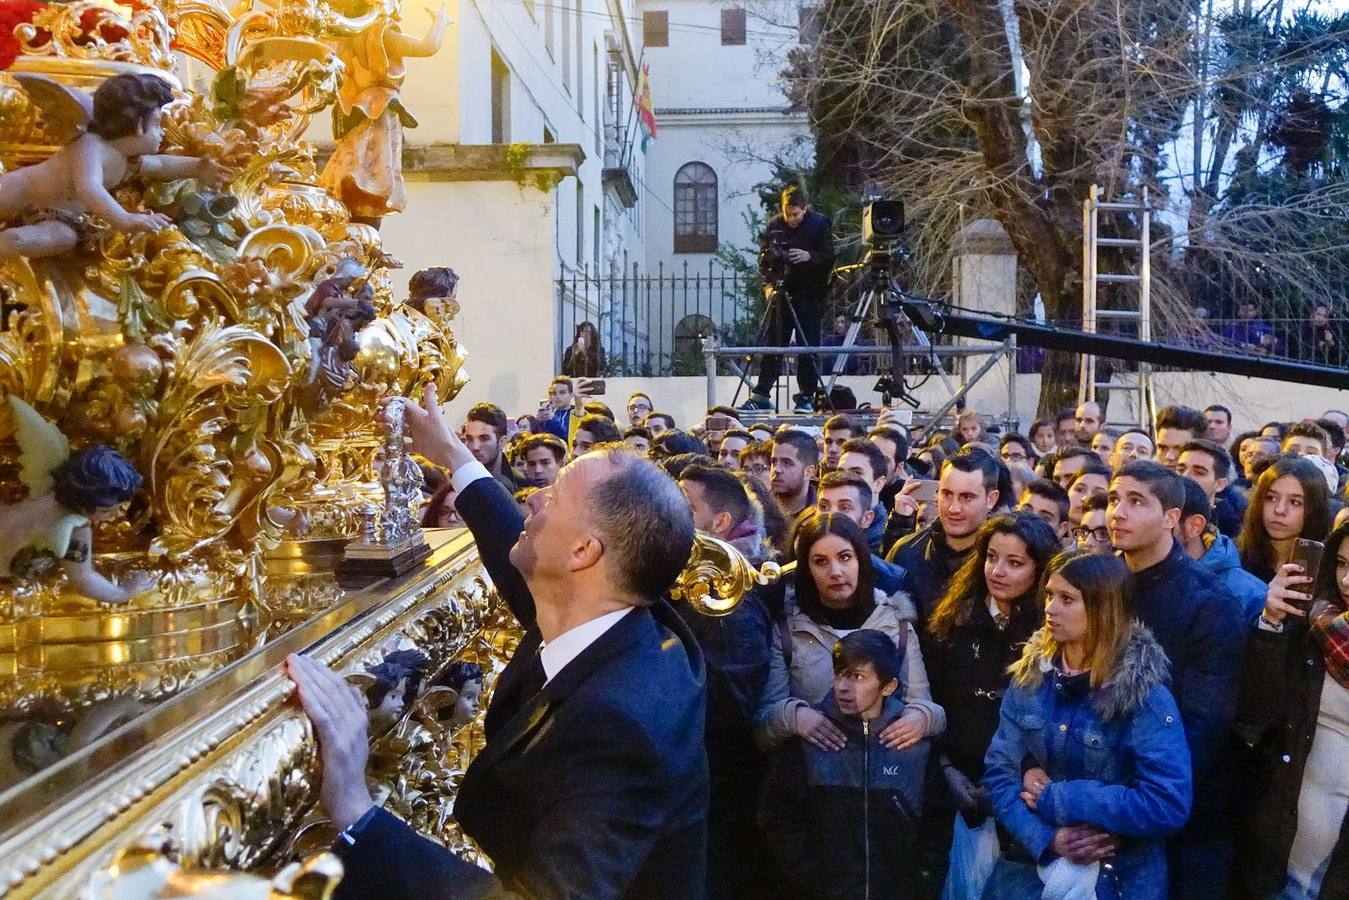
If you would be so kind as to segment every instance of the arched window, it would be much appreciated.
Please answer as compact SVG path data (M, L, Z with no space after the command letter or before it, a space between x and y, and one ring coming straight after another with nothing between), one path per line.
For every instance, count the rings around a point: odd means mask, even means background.
M701 162L689 162L679 169L674 178L674 253L715 253L718 241L718 213L717 176L711 167Z
M674 333L674 354L677 360L690 360L697 365L702 365L702 355L705 342L715 333L715 325L711 319L702 314L691 314L683 317L676 325Z

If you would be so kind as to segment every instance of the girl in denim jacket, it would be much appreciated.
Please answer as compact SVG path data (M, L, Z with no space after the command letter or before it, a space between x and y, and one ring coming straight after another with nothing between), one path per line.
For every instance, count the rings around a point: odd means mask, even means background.
M1129 614L1129 571L1120 558L1068 551L1055 558L1046 569L1044 588L1046 625L1031 638L1020 660L1011 667L1012 681L1001 707L999 728L986 757L984 779L997 819L1015 841L1005 849L985 889L985 898L1041 897L1064 900L1165 898L1168 890L1164 839L1182 827L1189 815L1192 793L1189 753L1177 707L1166 685L1168 662L1156 640Z

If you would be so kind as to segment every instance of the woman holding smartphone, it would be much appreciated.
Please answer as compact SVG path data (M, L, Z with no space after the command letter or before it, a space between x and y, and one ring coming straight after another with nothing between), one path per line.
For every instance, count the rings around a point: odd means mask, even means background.
M1131 611L1132 576L1121 558L1073 550L1060 554L1048 564L1044 585L1045 625L1032 636L1011 672L1011 682L1001 704L999 726L986 757L984 781L997 819L1015 840L995 866L983 896L1003 898L1088 897L1167 898L1165 838L1179 830L1189 817L1193 789L1189 751L1177 706L1166 684L1169 666L1164 652L1148 630L1134 621Z
M1349 526L1344 524L1330 533L1318 573L1305 573L1296 563L1282 565L1267 594L1265 609L1249 639L1237 725L1239 734L1254 749L1256 762L1251 814L1246 817L1247 831L1238 856L1240 896L1255 898L1349 898L1349 686Z
M1292 559L1293 546L1299 538L1321 541L1331 528L1332 522L1327 484L1319 468L1299 456L1282 455L1260 475L1256 483L1237 544L1243 567L1268 584L1275 576L1280 565Z

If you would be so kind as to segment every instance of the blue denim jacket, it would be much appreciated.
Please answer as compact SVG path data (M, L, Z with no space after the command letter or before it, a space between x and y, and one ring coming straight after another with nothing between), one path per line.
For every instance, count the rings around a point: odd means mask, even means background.
M998 820L1038 863L1054 859L1050 844L1059 826L1092 824L1121 838L1121 847L1098 881L1098 897L1117 893L1130 898L1167 898L1167 875L1164 839L1183 827L1189 815L1193 793L1189 752L1177 706L1165 684L1168 664L1164 653L1146 628L1135 623L1113 674L1096 690L1061 675L1048 656L1046 629L1033 636L1013 671L1012 683L1002 702L999 728L986 756L984 780ZM1021 798L1023 770L1033 762L1045 770L1051 781L1032 811Z

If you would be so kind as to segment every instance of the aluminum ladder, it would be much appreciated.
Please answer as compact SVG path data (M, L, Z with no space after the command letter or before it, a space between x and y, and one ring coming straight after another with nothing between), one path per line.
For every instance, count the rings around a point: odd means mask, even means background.
M1151 211L1147 189L1143 189L1141 199L1130 201L1108 201L1102 199L1100 186L1093 184L1083 204L1083 301L1082 326L1087 333L1098 333L1098 323L1107 321L1137 322L1139 340L1151 341L1150 274L1150 225ZM1123 399L1123 395L1132 394L1133 419L1122 418L1117 414L1107 424L1111 426L1149 429L1154 414L1150 364L1140 363L1137 372L1118 372L1107 382L1098 381L1096 356L1082 354L1080 363L1078 403L1095 402L1098 390L1110 391L1113 398ZM1101 309L1098 305L1098 288L1103 283L1135 286L1136 308ZM1104 273L1098 271L1099 248L1116 248L1137 253L1137 267L1134 272ZM1137 228L1139 237L1100 237L1099 230L1101 213L1113 214L1128 225L1126 229ZM1112 402L1110 412L1117 412L1120 407Z

